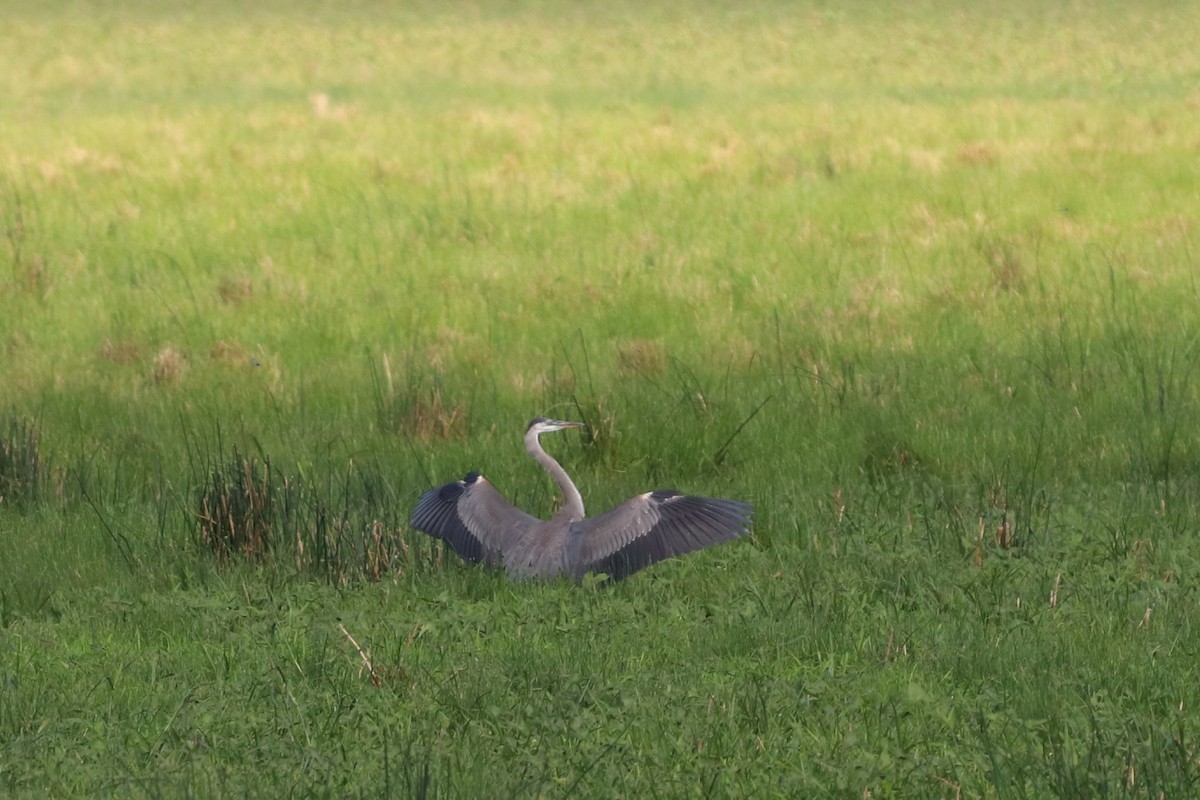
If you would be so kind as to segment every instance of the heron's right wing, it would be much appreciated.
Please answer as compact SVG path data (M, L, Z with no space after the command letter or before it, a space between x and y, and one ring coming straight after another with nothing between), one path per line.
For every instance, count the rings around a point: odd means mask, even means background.
M540 520L513 506L480 473L472 472L465 479L431 489L423 494L414 510L411 523L414 528L446 542L463 560L498 562L522 536L540 524Z

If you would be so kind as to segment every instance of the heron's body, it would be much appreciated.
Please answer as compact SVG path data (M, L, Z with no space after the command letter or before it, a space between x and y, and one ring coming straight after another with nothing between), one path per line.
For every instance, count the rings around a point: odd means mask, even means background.
M465 478L428 491L420 498L412 518L413 527L444 541L465 560L503 566L511 576L523 578L552 578L563 574L577 579L589 572L603 573L616 580L656 562L738 537L747 531L752 513L751 505L737 501L681 495L671 489L641 494L599 516L586 519L581 494L561 466L540 447L539 434L583 425L539 418L531 422L525 437L526 450L550 473L564 493L564 504L550 520L541 520L513 506L480 473L471 472Z

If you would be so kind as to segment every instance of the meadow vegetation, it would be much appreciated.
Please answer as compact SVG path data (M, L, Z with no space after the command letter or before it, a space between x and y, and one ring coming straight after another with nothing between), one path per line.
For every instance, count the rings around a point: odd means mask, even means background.
M1185 3L605 3L120 3L14 0L0 19L0 629L0 792L11 796L1186 797L1200 794L1200 373L1200 126L1200 9ZM750 500L758 509L752 538L657 566L615 586L522 583L461 563L406 525L414 501L425 488L479 468L519 506L547 515L555 490L519 447L524 423L538 414L587 421L589 430L546 441L579 483L592 512L654 487Z

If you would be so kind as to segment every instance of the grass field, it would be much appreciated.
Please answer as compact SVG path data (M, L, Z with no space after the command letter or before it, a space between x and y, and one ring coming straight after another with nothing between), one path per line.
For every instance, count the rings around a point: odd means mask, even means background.
M1185 3L481 3L14 2L0 18L0 662L0 794L15 796L820 797L1190 797L1200 794L1200 242L1200 7ZM538 414L588 421L589 433L547 438L595 512L652 487L749 500L758 508L753 537L643 571L617 586L521 583L460 563L406 526L415 499L428 487L479 468L519 506L547 515L556 491L519 445L525 422Z

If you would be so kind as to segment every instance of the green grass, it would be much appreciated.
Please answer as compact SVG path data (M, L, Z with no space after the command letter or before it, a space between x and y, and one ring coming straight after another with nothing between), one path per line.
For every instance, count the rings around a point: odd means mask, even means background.
M17 3L0 24L0 486L0 793L22 796L395 796L1192 797L1200 783L1200 595L1200 281L1196 261L1200 12L1186 3L844 4L289 4ZM596 512L651 487L746 499L758 507L752 538L654 567L614 587L516 583L458 562L405 524L425 488L480 468L519 506L546 515L555 491L519 447L524 422L541 414L587 420L591 434L548 439ZM256 534L214 554L211 526Z

